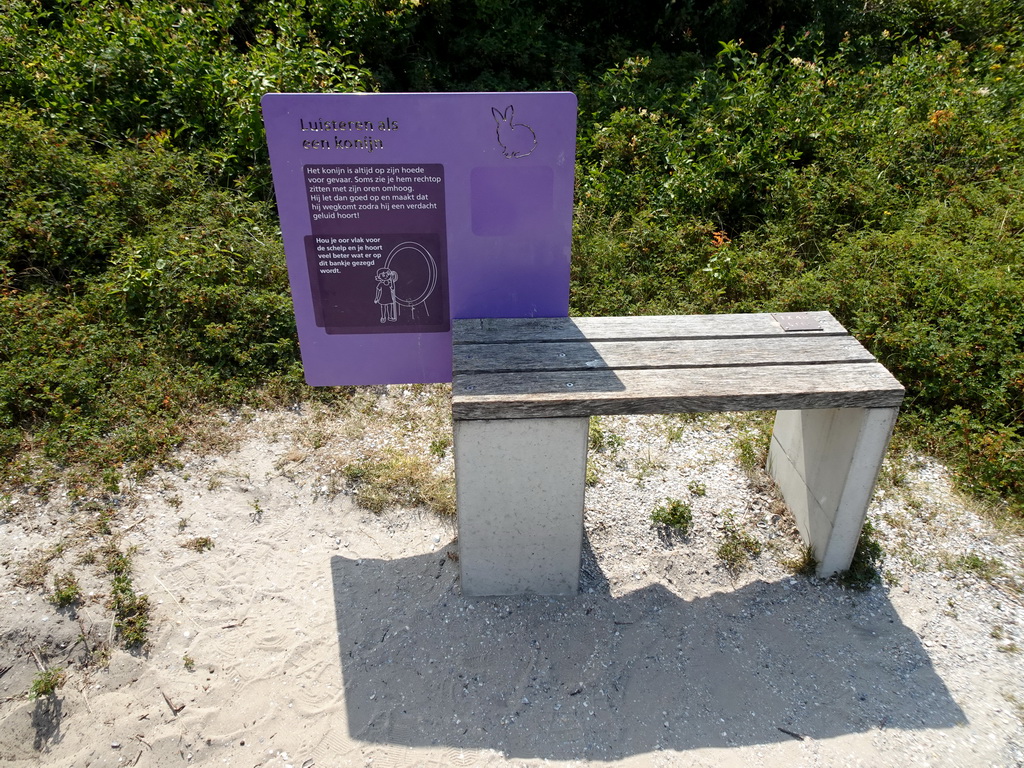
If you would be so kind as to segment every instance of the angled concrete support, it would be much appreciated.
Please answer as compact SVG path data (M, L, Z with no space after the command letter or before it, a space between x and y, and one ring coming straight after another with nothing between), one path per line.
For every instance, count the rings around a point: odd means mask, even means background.
M778 485L786 502L796 518L798 528L805 541L811 545L818 563L818 574L824 576L848 569L853 557L877 477L898 413L899 408L844 408L816 410L782 411L777 412L768 459L768 470Z
M461 589L466 597L515 594L570 595L578 592L583 526L583 513L589 418L570 418L486 420L455 420L454 437Z

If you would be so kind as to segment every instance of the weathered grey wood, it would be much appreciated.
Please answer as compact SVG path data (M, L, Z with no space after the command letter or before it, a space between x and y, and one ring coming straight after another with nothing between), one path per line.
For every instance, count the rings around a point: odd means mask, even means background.
M586 457L584 418L594 415L757 410L779 410L773 442L773 473L826 574L848 568L904 389L828 312L806 313L815 323L796 323L797 328L819 325L821 330L787 331L769 314L664 317L453 320L453 407L460 500L460 540L464 498L487 543L496 553L483 558L486 573L495 559L512 563L516 579L501 577L495 591L533 589L526 578L547 567L548 555L530 556L534 546L518 539L504 547L504 540L560 522L575 543L583 502L561 503L552 510L542 503L546 497L565 494L572 476L580 480ZM558 430L562 422L578 425L571 472L559 468L554 458L537 461L538 435L556 430L538 443L564 443ZM556 548L557 573L576 574L579 561L574 545ZM532 489L538 477L543 480L539 501L500 506L509 494ZM504 523L511 519L514 535L490 536L494 509ZM471 432L482 438L474 444L459 436ZM542 419L530 428L526 419ZM509 481L497 485L490 476Z
M583 340L596 341L656 339L682 339L813 335L811 336L849 335L842 325L827 312L809 312L822 326L823 331L784 331L770 313L705 315L618 317L556 318L501 318L453 320L453 343L457 345L470 343L543 342Z
M798 410L810 408L871 408L898 407L905 390L878 362L829 365L806 365L727 367L699 369L618 370L456 375L453 386L453 418L458 419L491 419L624 414L750 410Z
M683 368L732 366L783 365L818 363L874 362L875 358L855 339L849 336L826 336L788 335L765 338L732 338L658 341L570 342L486 344L462 344L454 347L454 369L457 374L602 369Z

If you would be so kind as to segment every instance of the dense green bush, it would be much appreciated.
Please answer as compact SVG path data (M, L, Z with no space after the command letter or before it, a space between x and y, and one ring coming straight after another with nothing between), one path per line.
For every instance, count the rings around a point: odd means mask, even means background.
M46 457L115 479L124 461L146 467L181 440L181 415L206 401L241 402L254 385L275 377L294 382L298 380L296 342L279 235L269 206L212 184L199 153L184 154L170 147L166 137L157 137L97 155L19 110L0 108L0 121L13 129L0 134L0 167L6 171L0 197L8 214L0 225L0 271L5 277L0 296L0 454L6 471L23 474L33 457L23 449L37 447Z
M269 178L259 103L266 92L349 91L373 88L373 78L346 46L347 39L322 40L302 3L269 1L262 3L147 0L98 2L5 0L0 18L0 93L36 110L44 121L64 133L77 133L100 146L118 145L126 137L138 140L165 131L176 148L205 149L226 180L254 174L251 184L259 194L269 197ZM377 4L361 3L364 16L385 16L382 11L372 14L365 9ZM321 16L329 16L329 5L317 3Z
M8 475L29 476L29 469L73 465L112 481L124 460L142 469L182 438L181 417L206 403L239 402L271 379L299 392L297 358L279 238L274 222L258 98L268 91L573 88L581 99L571 309L581 313L701 312L830 309L909 387L902 428L962 470L966 480L1019 506L1024 498L1024 374L1022 156L1024 129L1024 14L1015 0L816 1L634 2L626 13L612 0L333 0L118 1L0 0L0 457Z
M908 38L894 43L889 33L879 41L848 39L827 55L818 41L780 42L758 53L727 42L715 63L680 83L665 79L674 62L655 58L631 59L587 94L588 102L612 108L581 132L572 306L579 313L744 311L829 309L875 352L908 388L904 427L912 426L928 448L954 461L967 477L1020 502L1024 488L1024 437L1019 430L1024 406L1024 206L1021 202L1024 54L997 39L974 47L949 39ZM864 58L877 45L893 46L890 61L866 68ZM685 59L673 71L692 71Z

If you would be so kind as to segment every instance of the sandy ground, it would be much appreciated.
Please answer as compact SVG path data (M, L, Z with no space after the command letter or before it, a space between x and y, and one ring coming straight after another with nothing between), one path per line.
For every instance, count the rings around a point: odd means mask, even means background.
M573 598L463 599L459 593L455 521L407 508L372 514L343 492L332 457L370 449L368 441L402 442L402 429L355 429L345 420L397 409L404 414L437 408L437 395L412 389L391 392L357 414L335 416L310 406L233 420L234 447L222 453L181 455L181 467L158 472L126 496L115 523L124 546L135 546L135 584L154 605L149 644L143 652L111 651L108 665L84 665L86 649L112 637L102 578L79 608L56 610L42 592L15 585L19 565L92 510L61 499L12 495L0 526L4 565L0 575L0 764L15 766L507 766L511 765L864 766L1024 766L1024 606L1010 579L1019 577L1020 541L997 533L954 495L941 467L922 460L901 471L898 484L881 485L870 513L886 553L886 583L861 593L792 574L785 564L799 549L787 517L765 487L749 479L736 462L736 424L723 417L692 421L647 417L603 419L612 446L593 456L597 483L588 490L583 591ZM728 517L762 542L765 551L736 573L715 554ZM652 528L649 512L667 498L686 499L694 509L694 529L686 538ZM24 694L38 670L37 657L46 667L65 666L69 677L56 696L32 700ZM1004 566L1004 576L987 580L949 563L967 553ZM434 450L438 472L450 471L450 452L441 441ZM214 548L198 552L181 545L199 535L211 538Z

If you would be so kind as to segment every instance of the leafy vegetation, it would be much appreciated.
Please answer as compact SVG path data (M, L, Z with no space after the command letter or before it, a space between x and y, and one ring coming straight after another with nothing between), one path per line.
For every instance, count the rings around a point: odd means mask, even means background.
M182 440L182 414L204 401L240 402L256 382L282 381L284 390L294 390L299 378L293 322L276 232L269 207L212 185L196 154L185 155L158 137L96 156L80 141L67 139L21 110L0 105L0 118L8 129L0 133L0 202L8 212L0 221L0 273L6 280L0 295L0 450L10 479L41 479L39 457L78 467L115 488L124 462L143 472Z
M148 595L136 593L132 577L132 560L130 551L126 553L115 548L109 551L106 560L107 571L112 575L112 584L110 606L114 615L114 625L125 648L140 648L147 642L150 617L150 607Z
M64 608L73 606L82 601L82 593L80 585L77 578L73 573L68 572L64 572L54 576L54 586L51 594L50 599L56 606Z
M837 575L837 581L844 587L859 591L870 589L872 585L881 583L882 579L881 564L884 554L881 546L876 537L876 530L870 521L865 521L850 567Z
M794 574L807 577L813 577L816 573L818 564L813 551L813 547L809 545L803 545L798 555L794 557L783 560L783 565L790 569Z
M692 509L691 505L678 499L666 499L665 503L656 508L651 514L651 520L654 525L666 526L675 530L684 536L689 533L692 523Z
M450 515L455 513L454 488L450 478L438 474L435 465L421 456L401 453L388 449L366 456L343 467L342 477L354 487L356 501L363 507L379 514L392 506L425 507L443 515Z
M181 543L180 547L200 553L213 549L215 545L214 540L210 537L204 536L189 539Z
M34 678L29 691L30 697L34 699L44 698L48 698L56 694L66 681L68 675L62 667L54 667L40 672Z
M712 63L686 76L687 63L662 55L633 58L610 72L585 95L595 121L580 136L580 200L577 210L573 310L582 313L659 313L829 309L894 372L909 390L903 425L924 447L955 463L976 488L1021 501L1024 444L1019 426L1024 405L1024 323L1017 308L1024 299L1020 148L1024 57L1004 42L966 45L945 35L927 38L889 33L877 39L847 37L831 52L818 39L778 40L759 52L728 42ZM887 58L867 64L883 44Z
M760 541L747 532L736 519L734 513L726 509L722 514L722 521L721 526L723 537L716 548L716 554L731 571L737 572L743 569L752 557L757 557L762 553L763 547Z
M968 486L1021 511L1024 504L1024 275L1024 166L1024 13L1013 0L914 2L641 3L626 13L608 0L474 0L314 2L275 0L97 2L6 0L0 4L0 404L0 481L44 484L61 475L82 491L146 471L186 437L188 418L207 407L315 396L302 384L259 112L259 96L270 91L569 88L580 98L571 308L576 314L830 310L909 388L900 428L905 439L951 463Z

